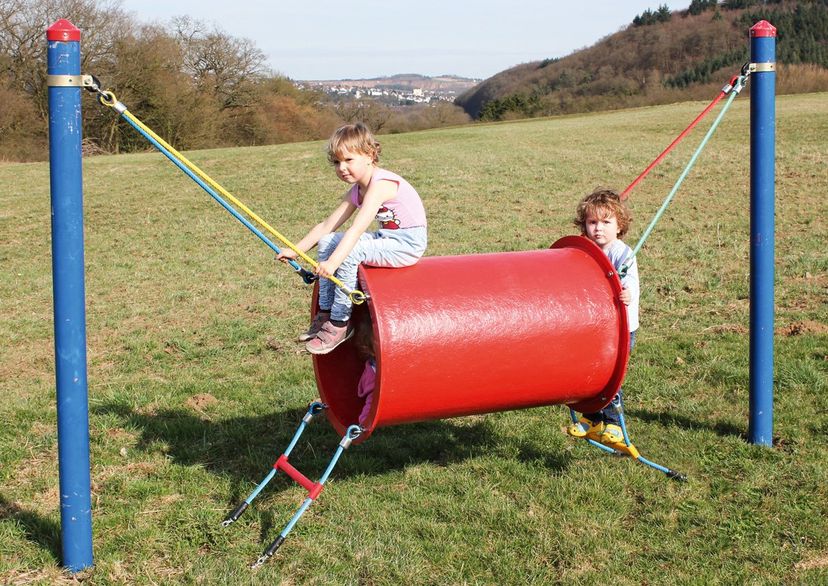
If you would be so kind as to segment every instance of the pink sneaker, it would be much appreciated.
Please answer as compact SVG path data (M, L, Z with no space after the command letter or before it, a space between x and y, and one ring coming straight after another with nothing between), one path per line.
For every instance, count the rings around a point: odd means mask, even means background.
M330 312L319 311L314 318L308 330L300 334L297 339L300 342L306 342L316 337L325 322L327 322L330 318Z
M310 340L305 346L308 352L319 355L328 353L347 340L353 335L353 330L347 326L338 327L334 325L329 321L326 321L320 329L316 337Z

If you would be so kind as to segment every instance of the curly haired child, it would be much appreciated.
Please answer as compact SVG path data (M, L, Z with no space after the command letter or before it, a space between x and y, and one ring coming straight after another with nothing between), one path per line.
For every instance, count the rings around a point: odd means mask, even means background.
M630 351L633 347L639 325L639 276L637 262L633 254L633 250L620 239L628 232L632 218L630 212L616 191L608 189L598 189L582 199L577 206L574 224L584 236L599 246L609 259L617 271L626 265L627 269L626 274L621 278L622 290L619 298L626 306L630 335ZM582 414L578 421L567 428L567 433L575 437L587 437L608 445L625 442L620 424L620 410L623 404L622 390L620 389L609 405L599 412Z

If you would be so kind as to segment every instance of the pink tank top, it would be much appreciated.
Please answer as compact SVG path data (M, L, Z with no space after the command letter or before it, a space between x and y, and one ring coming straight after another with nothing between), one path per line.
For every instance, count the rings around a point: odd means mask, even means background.
M381 228L394 230L403 228L422 227L427 226L425 211L420 197L414 188L403 178L389 171L377 167L372 174L371 183L378 181L385 180L397 183L398 187L395 197L385 202L377 213L376 218ZM351 189L349 196L351 203L357 207L361 207L359 200L359 187L356 183Z

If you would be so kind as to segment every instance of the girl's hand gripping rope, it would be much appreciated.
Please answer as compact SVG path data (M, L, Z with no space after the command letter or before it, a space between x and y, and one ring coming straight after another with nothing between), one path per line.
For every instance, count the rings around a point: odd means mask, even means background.
M318 277L327 278L335 282L336 277L334 275L339 266L339 264L334 263L329 260L318 263L315 267L315 272ZM367 300L368 296L361 291L350 289L343 284L341 286L338 282L337 284L340 288L347 293L352 303L357 305L362 303Z
M311 284L318 280L318 277L312 272L300 266L295 260L298 256L297 252L291 249L285 249L278 252L276 259L277 260L289 265L297 272L306 284Z
M333 264L330 260L326 261L323 261L318 264L315 271L318 276L328 278L333 275L338 267Z
M302 268L300 273L305 282L309 284L317 280L321 277L330 279L346 293L354 304L360 304L364 302L368 299L367 295L361 291L348 288L337 279L333 274L337 267L335 267L331 270L329 264L325 262L319 263L313 263L315 274ZM300 253L292 249L284 249L275 258L284 263L295 264L295 260Z

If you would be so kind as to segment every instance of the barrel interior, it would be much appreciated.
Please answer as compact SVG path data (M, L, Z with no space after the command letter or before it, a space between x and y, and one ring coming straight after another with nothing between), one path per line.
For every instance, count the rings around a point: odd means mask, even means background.
M348 426L356 424L366 400L358 396L357 387L367 358L364 346L370 341L373 355L377 356L376 345L376 333L369 302L354 307L351 319L354 335L347 341L327 355L313 356L314 367L322 401L328 406L327 413L329 419L340 434L344 433ZM365 425L367 432L361 439L365 439L372 429L373 412ZM377 390L379 389L379 357L377 357ZM373 403L375 412L379 397L375 395ZM316 308L316 295L312 306Z

